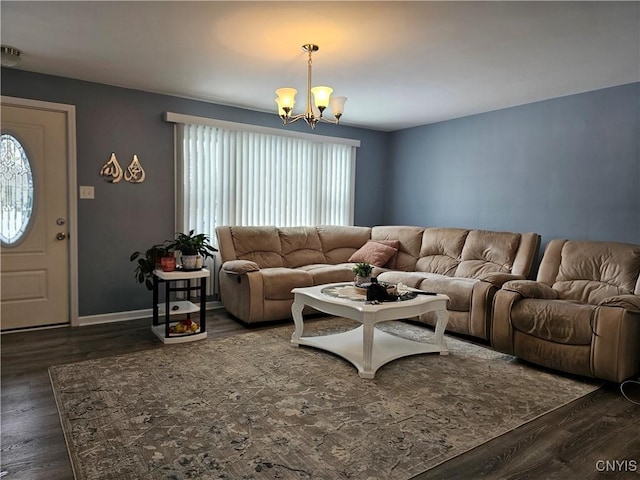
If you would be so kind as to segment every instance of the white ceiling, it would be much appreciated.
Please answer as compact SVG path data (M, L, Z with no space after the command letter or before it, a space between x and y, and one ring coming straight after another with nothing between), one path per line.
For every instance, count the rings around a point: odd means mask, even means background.
M321 48L313 58L314 84L332 85L335 94L347 96L343 124L389 131L616 85L640 81L640 2L358 2L268 2L91 2L27 2L1 1L1 42L23 51L20 69L180 96L275 113L275 88L289 86L299 89L296 110L304 110L306 82L306 54L300 49L304 43L317 43Z

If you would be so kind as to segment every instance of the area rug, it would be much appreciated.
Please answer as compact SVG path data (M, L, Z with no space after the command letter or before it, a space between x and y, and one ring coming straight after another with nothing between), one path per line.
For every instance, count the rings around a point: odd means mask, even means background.
M597 389L597 383L572 379L529 366L512 357L447 336L450 356L418 355L397 360L379 369L374 380L360 379L354 366L333 354L306 347L295 348L289 343L293 325L221 338L49 368L50 375L76 479L160 479L165 480L200 479L407 479ZM384 330L423 341L433 341L431 329L400 322L387 322ZM305 335L338 331L356 326L349 319L326 319L305 326Z

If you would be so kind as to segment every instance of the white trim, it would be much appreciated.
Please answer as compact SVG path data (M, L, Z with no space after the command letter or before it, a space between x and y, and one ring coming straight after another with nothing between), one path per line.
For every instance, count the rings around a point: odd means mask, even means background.
M12 334L17 333L22 333L40 330L45 330L63 328L69 328L71 324L67 323L62 324L58 324L35 327L15 328L17 329L6 330L0 331L0 336Z
M165 112L165 121L178 124L189 124L209 126L240 131L247 131L259 133L303 139L314 142L328 142L347 145L354 147L361 147L361 140L345 138L325 136L287 130L241 123L232 122L209 118L188 115L170 112Z
M0 102L4 105L11 105L42 110L46 110L65 113L67 121L67 139L68 209L69 253L69 319L72 326L78 325L79 319L78 266L78 232L77 197L76 193L78 189L77 182L77 157L76 134L76 117L74 105L49 102L37 100L5 96L0 96Z
M178 207L178 199L183 198L184 189L183 182L183 171L184 167L182 143L184 132L184 124L176 123L174 126L174 231L177 232L182 231L184 223L184 216L183 209Z
M78 326L86 326L111 323L146 318L151 319L152 315L152 309L152 308L139 310L92 315L79 317ZM219 301L206 302L206 311L224 309L224 305Z

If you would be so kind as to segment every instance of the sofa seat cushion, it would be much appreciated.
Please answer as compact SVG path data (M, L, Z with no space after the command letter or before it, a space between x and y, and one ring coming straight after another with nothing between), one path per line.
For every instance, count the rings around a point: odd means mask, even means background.
M424 272L408 272L390 271L381 274L376 278L380 281L397 284L402 283L407 286L423 290L447 295L449 297L448 308L450 310L466 312L470 311L472 294L474 286L480 281L475 279L448 277L450 276Z
M426 273L418 288L424 291L434 292L447 295L449 299L447 308L454 311L467 312L471 309L471 300L474 286L480 281L475 279L450 277L446 275L434 274Z
M292 289L296 288L313 286L313 279L310 273L302 270L279 267L273 268L260 269L263 279L264 298L270 300L284 300L293 298Z
M326 264L314 264L301 267L299 269L308 273L312 276L313 285L317 285L340 282L351 282L354 278L354 274L351 269L353 265L349 264L328 265Z
M515 330L552 342L573 345L590 345L592 341L592 331L591 320L597 307L590 305L561 300L523 299L514 304L511 313L511 324Z
M419 288L420 284L425 277L425 273L421 272L386 271L375 275L379 281L394 284L402 283L407 286L413 288Z

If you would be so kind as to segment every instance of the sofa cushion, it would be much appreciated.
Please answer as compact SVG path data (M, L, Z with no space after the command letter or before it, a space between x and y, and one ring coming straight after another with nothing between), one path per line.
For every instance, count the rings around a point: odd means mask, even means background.
M424 291L434 292L447 295L449 298L447 309L455 311L469 312L471 306L471 300L474 286L480 281L474 279L449 277L445 275L426 273L418 288Z
M375 266L382 267L390 261L398 252L397 248L375 241L367 241L362 247L352 254L348 261L355 263L368 263Z
M317 230L322 246L322 251L328 264L335 264L346 263L352 254L362 246L370 239L371 231L371 227L339 226L327 225L317 226Z
M351 282L354 278L354 274L351 269L353 265L349 264L330 265L322 264L316 264L299 267L299 269L307 272L312 276L313 285L341 282Z
M399 250L400 246L399 240L370 240L372 241L380 243L391 247L395 249L396 251L392 257L380 268L395 269L397 258L397 254Z
M325 263L326 259L322 251L322 245L316 228L312 227L284 227L279 229L280 240L281 244L281 251L283 258L283 266L293 268L305 265L317 263Z
M558 290L560 298L596 305L605 298L617 295L633 294L640 275L640 245L635 245L611 242L575 241L566 241L562 247L558 273L552 288Z
M236 258L242 260L249 260L254 262L262 268L277 267L283 267L281 244L277 227L230 227L232 240L234 245Z
M394 240L398 240L398 252L396 257L394 269L404 271L415 271L416 261L420 255L420 251L424 229L423 227L407 226L374 226L371 231L371 240L381 241Z
M423 272L414 272L392 271L386 271L378 274L376 278L380 281L393 284L401 283L409 287L418 288L426 274Z
M516 233L478 230L471 230L467 236L461 256L461 261L455 272L455 276L459 277L476 278L487 272L510 272L517 253L520 242L520 235Z
M470 310L471 304L471 298L474 286L480 281L478 279L454 278L443 275L424 272L410 272L390 271L381 274L376 278L380 281L397 284L402 283L407 286L425 291L435 292L447 295L449 297L448 308L450 310L466 312Z
M419 257L416 263L416 270L452 276L459 263L463 248L469 231L465 229L451 228L428 228L424 230Z
M313 279L310 273L303 270L277 267L275 268L266 268L260 270L263 280L263 287L264 299L269 300L281 300L293 298L292 289L302 287L313 286Z
M511 313L511 323L514 329L545 340L559 343L575 345L589 345L592 341L592 332L591 319L594 314L595 306L560 300L522 299L521 301L514 303Z

